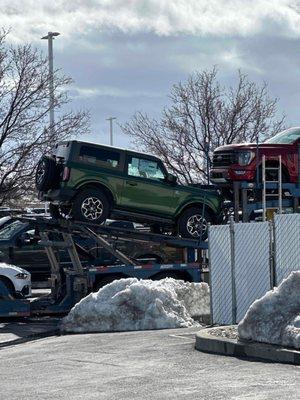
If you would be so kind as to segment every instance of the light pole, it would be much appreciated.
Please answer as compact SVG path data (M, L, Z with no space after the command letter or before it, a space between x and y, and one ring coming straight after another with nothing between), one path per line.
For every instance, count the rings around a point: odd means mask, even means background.
M110 122L110 145L113 146L113 120L116 120L116 117L112 117L105 119Z
M49 73L49 112L50 120L49 118L50 124L50 131L51 135L53 133L54 125L54 87L53 66L53 43L54 37L60 35L60 33L58 32L48 32L48 34L40 39L47 39L48 41L48 51Z
M54 37L60 35L60 33L58 32L48 32L48 34L40 39L46 40L47 38L48 42L48 52L49 74L49 127L51 137L53 135L54 127L54 86L53 65L53 41ZM49 203L45 202L45 214L48 214L48 204Z

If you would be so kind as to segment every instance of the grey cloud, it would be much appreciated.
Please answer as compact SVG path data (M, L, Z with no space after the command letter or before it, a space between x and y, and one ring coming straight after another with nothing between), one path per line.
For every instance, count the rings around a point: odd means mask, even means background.
M87 138L108 142L108 124L105 120L109 115L117 116L120 123L127 121L135 111L142 110L157 117L164 105L168 104L168 93L172 84L186 79L189 73L218 65L221 82L226 85L235 83L238 67L247 73L250 79L260 83L267 80L271 95L280 98L280 107L285 110L291 124L299 124L298 109L300 85L299 75L300 51L299 40L300 30L299 11L295 7L296 2L286 0L254 1L235 0L185 0L133 0L129 2L110 0L76 0L70 1L58 0L54 2L30 0L2 0L0 13L2 24L12 27L11 39L16 42L32 41L46 52L46 43L40 40L40 36L50 30L58 30L62 34L54 43L55 65L74 78L74 85L70 91L74 108L91 108L93 134ZM119 145L126 145L129 140L121 135L120 129L116 125L116 136Z
M75 104L91 108L94 135L89 136L94 140L108 140L108 124L104 119L111 115L117 116L119 122L125 122L136 110L142 110L155 117L159 116L164 105L169 104L167 95L173 83L186 79L189 73L206 68L211 68L214 64L218 65L220 80L224 85L235 84L238 68L249 75L250 79L259 83L268 82L271 95L280 98L280 107L287 113L288 121L294 124L298 123L298 96L300 83L298 79L299 61L298 41L291 38L274 38L269 36L257 35L246 38L234 37L219 38L214 37L204 38L188 35L161 37L151 34L142 34L128 35L113 32L102 34L94 34L86 38L91 44L102 44L101 50L96 51L86 48L70 47L63 52L57 52L57 64L74 77L77 93ZM120 129L115 127L119 145L126 145L129 140L121 135ZM84 91L92 95L84 97Z
M36 29L43 33L49 28L64 32L65 36L71 41L74 35L86 35L92 30L104 31L117 30L126 33L134 33L151 32L158 35L165 35L182 34L228 36L235 35L246 36L264 32L275 35L300 36L300 16L294 0L271 0L267 1L257 0L246 1L242 0L135 0L128 1L118 0L83 0L79 1L59 0L50 2L46 0L21 0L2 0L0 12L1 21L3 25L14 27L13 35L14 41L36 40Z

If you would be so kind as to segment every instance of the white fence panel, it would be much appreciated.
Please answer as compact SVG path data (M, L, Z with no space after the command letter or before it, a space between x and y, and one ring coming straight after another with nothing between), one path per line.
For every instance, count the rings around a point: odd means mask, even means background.
M230 232L229 225L224 225L222 226L211 226L209 229L209 249L210 271L211 312L211 318L213 323L218 324L232 324L232 296L231 273L231 255Z
M255 300L263 296L267 291L271 289L270 270L270 231L268 222L262 222L258 223L242 223L234 224L234 256L235 276L236 298L237 311L236 316L237 322L241 321L249 307Z
M282 281L285 278L293 271L300 270L300 214L284 214L275 216L275 253L276 275L276 285L279 285Z

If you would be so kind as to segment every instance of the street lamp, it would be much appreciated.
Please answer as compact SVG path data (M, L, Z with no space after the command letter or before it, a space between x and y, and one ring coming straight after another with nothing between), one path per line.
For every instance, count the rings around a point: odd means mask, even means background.
M54 90L53 63L53 43L54 37L60 35L60 33L58 32L48 32L48 34L40 39L47 39L48 41L48 50L49 72L49 102L50 124L50 131L51 135L53 133L54 125Z
M60 33L58 32L47 32L49 33L45 36L40 39L46 40L47 38L48 42L48 51L49 73L49 121L50 123L49 128L51 136L53 135L54 127L54 87L53 66L53 41L54 37L60 35ZM48 205L46 201L45 204L45 214L48 214Z
M113 120L116 120L116 117L112 117L105 119L110 122L110 145L113 146Z

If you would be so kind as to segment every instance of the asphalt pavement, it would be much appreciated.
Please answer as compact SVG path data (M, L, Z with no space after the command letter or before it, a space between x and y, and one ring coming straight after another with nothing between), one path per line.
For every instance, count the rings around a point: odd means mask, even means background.
M199 329L176 329L170 330L135 332L70 335L46 338L0 349L1 398L10 400L47 399L79 400L100 399L118 400L149 399L201 399L268 400L280 399L300 400L300 366L251 361L230 357L208 354L196 351L194 333Z
M41 317L39 318L5 318L7 319L1 318L0 321L0 348L33 340L36 338L45 337L56 335L59 329L60 318L50 317Z

